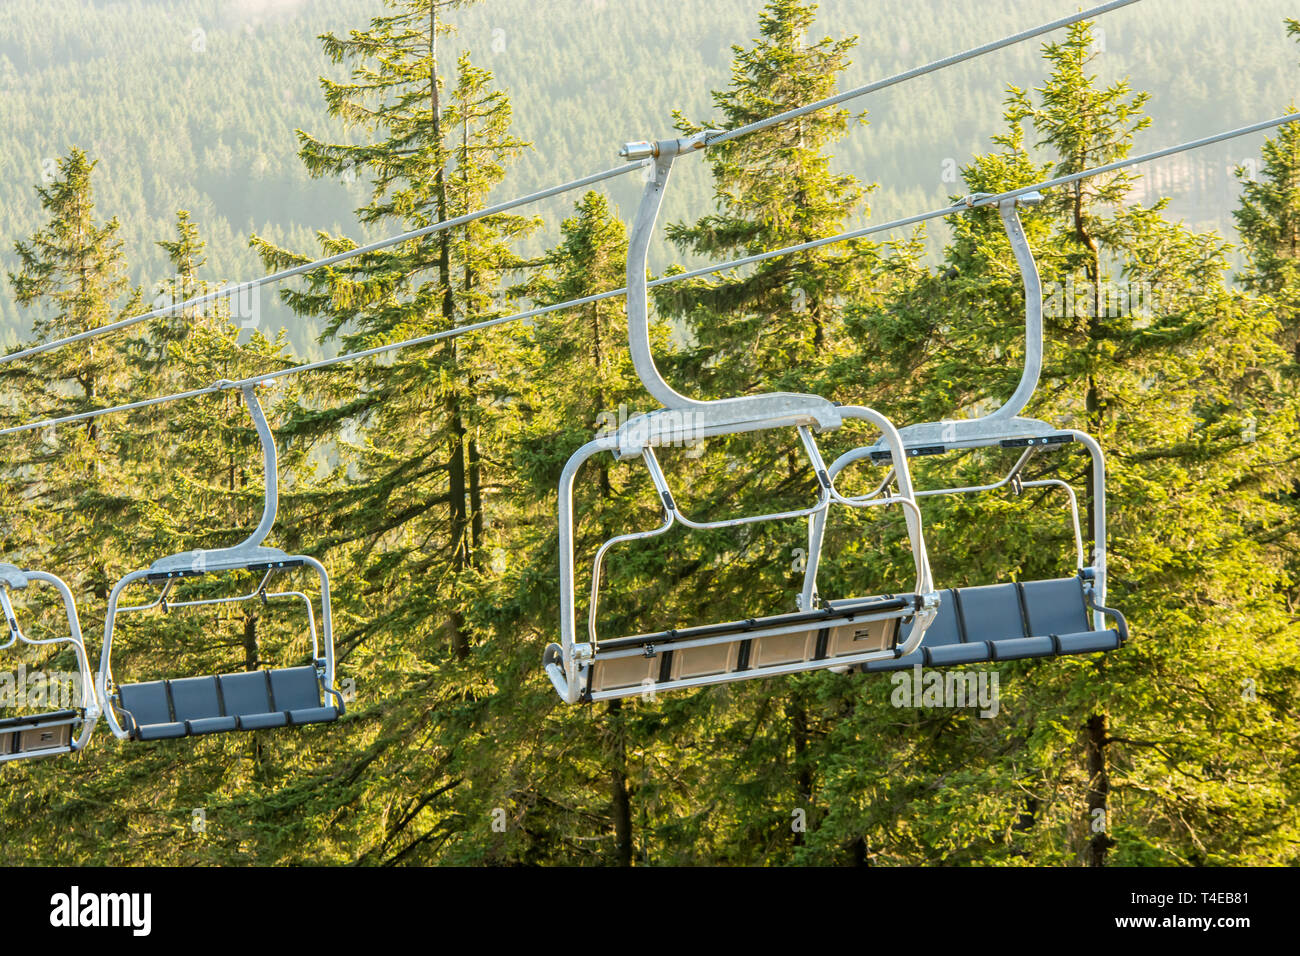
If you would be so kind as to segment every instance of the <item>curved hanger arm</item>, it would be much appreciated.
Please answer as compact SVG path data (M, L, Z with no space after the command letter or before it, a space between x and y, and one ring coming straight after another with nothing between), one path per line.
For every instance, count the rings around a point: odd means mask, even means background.
M1037 386L1041 372L1043 353L1043 314L1041 280L1035 260L1018 213L1017 203L1034 204L1042 200L1038 193L1031 193L1017 199L1003 200L998 205L1004 228L1022 276L1025 295L1025 344L1024 365L1021 378L1015 391L1000 408L988 415L985 419L1004 419L1016 416L1026 407Z
M711 404L681 395L665 380L655 364L650 342L647 279L648 251L674 161L679 154L706 146L706 134L716 131L706 131L692 137L653 143L629 143L622 148L621 155L629 160L653 158L652 174L644 189L629 239L626 268L626 303L629 347L634 367L647 391L666 408L680 409Z
M229 550L240 550L260 546L269 534L274 525L278 510L278 460L275 440L256 394L256 384L249 384L241 387L243 398L252 418L263 451L264 465L264 507L261 519L256 529L244 540Z

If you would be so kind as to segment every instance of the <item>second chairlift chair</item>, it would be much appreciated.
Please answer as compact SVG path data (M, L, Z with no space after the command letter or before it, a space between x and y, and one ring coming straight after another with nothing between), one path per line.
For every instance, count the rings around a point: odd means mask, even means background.
M559 491L561 643L548 645L542 662L558 694L570 704L827 668L845 669L875 661L892 661L919 648L938 607L917 507L899 434L887 418L866 407L842 406L812 394L774 393L703 402L678 394L658 373L650 348L646 271L647 250L675 157L705 145L704 133L689 138L625 146L622 155L631 160L653 158L653 175L645 188L629 241L627 264L627 307L630 352L640 380L664 408L631 418L616 430L587 443L570 458L563 471ZM602 560L613 545L662 534L676 522L692 529L708 529L825 514L832 501L858 507L899 504L904 510L916 575L913 592L826 602L819 608L804 602L796 613L607 639L598 636L598 598ZM703 438L796 427L819 484L817 503L801 510L716 521L698 521L680 512L654 450ZM643 459L660 500L664 522L655 529L617 536L601 545L593 564L587 641L577 639L574 551L573 486L577 472L589 458L608 451L618 460ZM847 419L861 419L877 427L897 461L897 495L850 501L837 493L813 434L835 430Z
M981 448L1024 449L1007 476L987 485L915 491L916 497L988 492L1010 487L1016 494L1028 487L1059 487L1067 494L1072 520L1077 574L1073 577L949 589L943 592L938 615L919 645L898 659L867 661L859 669L870 672L922 666L963 665L991 661L1101 652L1118 649L1128 637L1127 623L1121 613L1105 606L1107 579L1106 554L1105 461L1100 445L1086 433L1019 416L1036 390L1043 357L1043 321L1040 277L1018 214L1016 198L998 202L1001 219L1024 281L1026 317L1024 369L1016 391L998 410L979 418L910 425L899 430L908 456L938 455L957 450ZM1077 441L1090 454L1093 480L1092 525L1094 541L1091 561L1084 552L1076 493L1066 482L1056 479L1025 481L1020 476L1025 465L1039 451L1058 449ZM849 464L864 460L889 466L890 470L873 492L852 499L863 503L884 495L892 481L902 476L905 459L892 444L879 444L847 451L828 468L832 482ZM826 524L825 512L810 515L808 560L802 598L804 607L817 601L817 566ZM1042 197L1032 192L1018 201L1036 204ZM1114 627L1106 627L1105 616L1114 617Z
M334 651L328 575L322 563L309 556L295 556L261 545L273 527L278 507L277 453L274 439L256 395L256 383L241 386L242 397L252 417L263 450L265 470L265 502L260 524L244 542L228 548L187 552L160 559L147 569L131 572L117 583L109 597L98 680L99 692L110 728L119 739L152 740L205 734L264 729L332 721L344 712L343 696L334 688ZM115 626L119 613L274 599L301 600L305 605L313 662L302 666L114 685L111 663ZM251 594L167 603L175 582L186 577L239 571L261 572L261 582ZM320 580L321 633L318 637L311 598L300 592L267 592L267 584L274 575L301 567L313 568ZM140 580L161 588L151 603L118 607L123 590Z

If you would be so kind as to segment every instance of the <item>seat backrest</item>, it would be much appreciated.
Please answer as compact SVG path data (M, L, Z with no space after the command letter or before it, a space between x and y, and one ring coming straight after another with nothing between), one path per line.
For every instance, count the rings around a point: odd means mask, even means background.
M274 670L269 671L275 710L284 711L321 707L320 689L315 667L310 665L299 667Z
M165 682L161 681L152 681L144 683L121 685L118 690L122 709L129 712L138 726L173 723Z
M958 589L954 602L961 617L967 642L997 641L1025 637L1025 627L1018 586L1012 583Z
M220 675L219 679L225 704L225 713L230 716L263 714L272 712L268 691L266 674L262 671L255 671Z
M1027 582L1021 586L1031 636L1063 635L1091 631L1086 607L1082 581L1076 577L1061 579Z
M221 710L216 678L209 676L170 680L173 710L178 721L195 720L221 716Z

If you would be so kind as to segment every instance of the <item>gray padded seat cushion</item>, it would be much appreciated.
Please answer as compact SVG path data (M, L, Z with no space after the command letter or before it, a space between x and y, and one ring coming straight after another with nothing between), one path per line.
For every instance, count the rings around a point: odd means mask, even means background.
M866 662L860 669L868 673L908 669L915 666L949 666L1067 654L1091 653L1117 649L1121 642L1117 630L1092 631L1081 580L1075 577L1053 580L952 589L941 592L941 607L933 624L927 630L920 649L899 659ZM900 645L910 631L910 625L904 625Z
M321 705L319 685L314 667L299 667L270 672L271 691L274 697L275 709L279 711L290 711L307 708L317 708Z
M288 712L291 724L296 725L331 721L337 718L338 714L337 708L333 706L297 709Z
M958 624L955 603L952 598L952 590L942 592L940 609L931 625L927 630L923 643L930 647L961 643L962 639ZM902 630L901 643L911 632L911 624L909 621Z
M1056 653L1054 640L1050 636L1032 637L1009 641L995 642L998 660L1009 660L1026 658L1050 656Z
M169 682L174 714L179 722L184 723L191 734L200 734L231 731L235 729L234 717L223 716L216 677L197 677L176 680Z
M231 732L237 729L236 718L231 716L217 716L209 718L202 718L185 721L190 733L196 735Z
M240 716L258 714L266 714L272 712L268 690L267 679L263 671L256 671L233 674L226 674L219 676L227 714Z
M289 722L295 725L333 720L338 715L334 706L321 707L321 692L315 669L310 666L272 671L270 675L275 704L278 710L288 712Z
M1087 653L1116 649L1119 644L1118 636L1114 630L1105 630L1059 635L1059 641L1062 653Z
M990 651L988 646L985 642L948 645L932 649L926 648L923 640L923 650L927 652L928 664L935 666L949 666L961 664L970 664L983 662L990 659Z
M197 677L170 681L170 684L174 713L180 720L209 718L220 716L221 710L216 679L212 677Z
M138 730L138 738L143 741L180 738L187 735L187 729L185 724L180 722L170 722L161 724L147 725L141 725Z
M248 731L277 728L287 726L288 722L287 715L281 711L261 714L245 714L238 717L239 729Z
M960 645L961 638L951 589L941 592L941 604L935 619L929 627L923 640L923 647L930 648L947 645ZM863 669L870 672L886 670L906 669L924 663L923 650L918 650L901 658L865 662ZM903 624L900 630L899 645L904 644L911 631L911 621Z

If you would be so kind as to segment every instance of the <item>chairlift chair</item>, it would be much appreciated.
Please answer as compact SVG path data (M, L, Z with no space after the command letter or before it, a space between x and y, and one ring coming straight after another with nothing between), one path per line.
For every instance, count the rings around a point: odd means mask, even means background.
M278 507L278 479L275 441L257 397L255 383L240 386L264 452L265 496L261 522L248 538L231 548L192 551L161 558L148 568L129 573L116 584L109 597L97 686L110 728L120 740L147 741L197 735L287 727L333 721L345 712L343 696L334 688L335 662L328 575L323 565L311 556L294 555L262 545L274 524ZM114 683L111 660L115 627L119 614L254 601L301 601L305 607L312 652L311 664L216 675L120 684ZM262 574L259 585L248 594L168 602L175 582L191 577L251 570ZM268 591L272 577L299 568L314 569L320 584L321 631L318 636L312 598L300 591ZM121 607L121 595L130 585L143 581L160 588L152 602Z
M979 418L909 425L898 430L906 453L886 443L854 449L839 457L828 470L832 482L851 463L866 461L889 466L885 478L872 492L847 500L861 503L885 495L905 459L977 448L1024 449L1007 475L995 483L976 486L917 490L916 499L941 495L986 493L1010 487L1017 494L1027 488L1061 488L1067 496L1075 546L1076 575L1069 577L943 590L939 613L919 645L895 659L864 662L858 669L869 672L924 666L964 665L990 661L1102 652L1118 649L1129 636L1124 614L1105 605L1107 585L1106 547L1105 462L1101 446L1087 434L1019 415L1036 389L1042 365L1043 341L1041 286L1038 271L1019 217L1016 198L998 202L1000 216L1023 278L1026 306L1025 354L1022 375L1014 394L997 410ZM1078 442L1090 454L1094 489L1092 505L1093 548L1091 558L1084 552L1077 497L1069 484L1059 479L1023 480L1022 470L1034 455ZM810 515L808 557L802 597L806 606L817 602L817 565L826 526L825 511ZM1018 202L1032 204L1041 200L1039 193L1021 196Z
M647 251L673 164L680 154L703 147L707 132L684 139L626 145L621 154L630 160L653 159L653 176L646 184L630 237L627 261L627 308L630 352L639 378L662 408L632 418L583 446L567 462L560 481L558 506L561 577L561 642L546 647L543 665L560 697L569 703L612 699L829 668L843 670L875 660L893 660L918 649L938 608L922 528L901 439L889 419L869 408L841 405L811 394L773 393L710 401L694 400L675 391L659 374L650 346L646 271ZM605 639L597 631L602 561L613 546L661 535L675 524L698 530L823 515L834 500L856 507L897 505L903 508L916 572L912 592L800 605L793 613ZM697 520L681 512L655 454L656 447L680 445L712 437L764 431L795 427L819 485L817 502L802 509L716 521ZM617 536L602 544L593 560L587 641L577 640L574 553L573 485L583 463L604 452L621 461L641 458L662 505L663 521L657 528ZM866 421L880 430L884 446L897 451L897 493L857 502L838 495L813 435L835 430L850 418Z
M67 585L55 575L38 571L24 570L10 564L0 564L0 607L5 615L9 636L0 651L20 646L48 646L67 643L74 649L78 667L78 706L35 715L0 719L0 763L24 760L77 752L85 747L101 714L73 595ZM50 585L59 593L68 625L68 634L44 639L29 638L22 629L10 597L10 591L24 590L34 583Z

